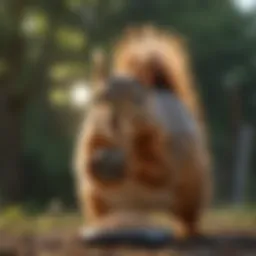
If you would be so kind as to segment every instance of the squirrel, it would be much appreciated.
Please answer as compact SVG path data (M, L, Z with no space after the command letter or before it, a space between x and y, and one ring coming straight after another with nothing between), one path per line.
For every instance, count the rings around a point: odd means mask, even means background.
M95 92L83 125L78 138L75 155L75 169L78 196L84 217L89 223L97 225L104 225L102 221L109 216L122 216L122 213L137 213L144 218L149 212L160 211L174 216L181 227L180 236L192 236L199 233L199 224L203 211L210 201L212 193L211 163L206 130L201 105L194 84L188 53L183 39L178 35L150 26L143 26L135 28L128 29L120 40L113 46L112 61L109 65L99 51L95 60L95 70L92 81L95 87ZM107 71L107 66L112 67Z

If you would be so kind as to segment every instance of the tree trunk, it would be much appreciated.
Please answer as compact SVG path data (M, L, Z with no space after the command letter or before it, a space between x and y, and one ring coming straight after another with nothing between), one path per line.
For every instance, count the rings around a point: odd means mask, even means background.
M248 124L245 123L241 125L237 143L236 159L233 172L234 172L233 191L233 201L235 205L239 206L243 206L246 204L247 196L247 186L250 175L250 163L252 152L253 144L254 130L252 126Z
M2 57L6 62L8 68L6 72L1 74L0 81L1 86L0 89L0 200L6 203L17 203L22 197L23 172L22 167L22 139L21 135L22 129L22 115L24 108L24 103L17 93L17 86L20 82L20 77L24 62L24 55L25 49L24 40L20 30L20 26L23 16L23 12L25 5L25 1L23 0L15 1L11 1L6 4L7 9L6 10L9 14L11 21L10 25L12 29L10 31L9 43L2 53L4 53Z
M225 184L231 184L226 188L228 189L227 194L227 199L228 201L232 201L232 192L233 184L230 183L230 180L233 180L234 175L235 175L233 170L234 170L236 162L237 155L236 154L237 145L239 133L239 129L241 125L243 117L242 110L242 100L240 88L235 86L232 90L231 93L230 120L230 132L231 138L230 136L231 141L230 146L230 152L229 165L227 170L227 174L225 182Z
M20 200L22 196L22 176L23 176L21 159L21 114L24 108L18 103L20 103L15 90L21 73L24 56L24 42L19 30L20 22L22 18L24 3L23 1L17 1L9 3L8 10L12 19L12 31L10 35L10 41L4 52L3 60L4 58L8 68L6 72L1 74L0 81L1 86L0 89L0 201L14 203Z
M21 147L22 143L21 134L21 115L20 111L16 111L12 108L7 94L1 89L0 96L0 149L0 200L4 202L9 202L13 203L17 202L21 199L22 195L22 190L23 176L21 159L22 159Z

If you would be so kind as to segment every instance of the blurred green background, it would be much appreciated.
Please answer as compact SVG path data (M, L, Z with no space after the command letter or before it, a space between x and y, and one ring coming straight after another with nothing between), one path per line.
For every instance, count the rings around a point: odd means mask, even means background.
M256 122L254 117L256 109L256 11L253 7L254 1L244 0L231 1L223 0L69 0L0 0L0 204L21 204L29 207L42 208L55 199L62 201L67 208L75 207L75 201L71 162L75 139L80 123L86 112L86 106L79 104L79 96L71 96L84 93L73 89L87 86L86 82L90 73L90 59L92 51L97 47L109 48L125 27L150 22L178 32L186 38L192 57L194 70L207 117L214 161L214 174L216 187L215 204L253 204L256 199L256 160L255 142L253 138Z

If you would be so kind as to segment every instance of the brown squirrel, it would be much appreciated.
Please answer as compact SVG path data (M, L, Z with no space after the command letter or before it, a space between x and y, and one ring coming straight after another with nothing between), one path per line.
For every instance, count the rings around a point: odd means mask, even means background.
M95 71L93 81L96 88L92 103L78 139L75 157L75 164L78 194L84 216L89 223L99 224L107 216L122 216L122 213L140 213L140 216L146 216L151 211L160 211L174 215L182 227L182 235L187 236L194 235L199 232L198 223L204 208L211 198L211 182L210 161L207 138L202 115L202 110L194 86L187 51L184 43L179 36L148 26L128 30L114 48L111 69L108 73L101 55L97 54Z

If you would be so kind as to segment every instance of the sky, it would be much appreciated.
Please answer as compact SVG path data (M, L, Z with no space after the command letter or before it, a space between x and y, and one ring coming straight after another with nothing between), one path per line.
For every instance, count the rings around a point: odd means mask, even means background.
M235 1L239 7L245 11L249 11L252 7L256 7L256 0L235 0Z

